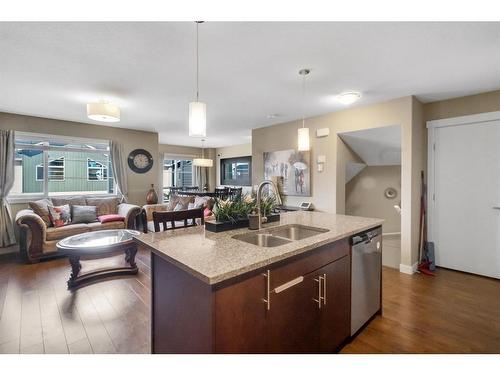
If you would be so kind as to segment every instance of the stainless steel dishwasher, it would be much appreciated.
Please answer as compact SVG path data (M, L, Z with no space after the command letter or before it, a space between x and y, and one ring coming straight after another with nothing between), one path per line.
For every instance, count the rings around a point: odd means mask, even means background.
M351 291L351 335L354 335L381 307L381 276L382 254L382 245L381 228L377 228L356 235L351 238L352 254Z

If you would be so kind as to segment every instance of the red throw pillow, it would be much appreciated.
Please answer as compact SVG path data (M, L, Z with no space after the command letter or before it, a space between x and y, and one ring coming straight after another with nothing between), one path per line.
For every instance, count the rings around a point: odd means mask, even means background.
M125 221L125 217L117 214L109 214L105 215L102 215L98 216L98 220L103 224L108 222L121 221Z
M212 211L209 208L205 208L204 213L204 217L208 217L212 215Z

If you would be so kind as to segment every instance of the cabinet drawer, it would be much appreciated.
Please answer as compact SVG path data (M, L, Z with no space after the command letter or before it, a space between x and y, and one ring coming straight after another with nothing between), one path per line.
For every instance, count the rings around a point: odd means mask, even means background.
M347 238L325 245L316 249L286 260L282 263L272 268L271 269L271 290L300 276L305 275L349 254L349 243Z

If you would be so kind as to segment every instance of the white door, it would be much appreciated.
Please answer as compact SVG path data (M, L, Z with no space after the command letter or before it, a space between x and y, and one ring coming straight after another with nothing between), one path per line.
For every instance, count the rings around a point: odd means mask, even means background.
M500 278L500 120L439 127L432 129L435 144L433 172L435 198L428 196L431 207L432 219L429 223L431 238L435 243L436 265L444 267L496 278Z

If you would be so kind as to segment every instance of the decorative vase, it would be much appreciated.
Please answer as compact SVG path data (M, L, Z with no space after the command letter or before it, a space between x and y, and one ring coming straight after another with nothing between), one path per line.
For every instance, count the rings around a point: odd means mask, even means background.
M154 188L154 184L151 184L151 188L148 192L146 196L146 200L147 204L157 204L158 202L158 196Z

